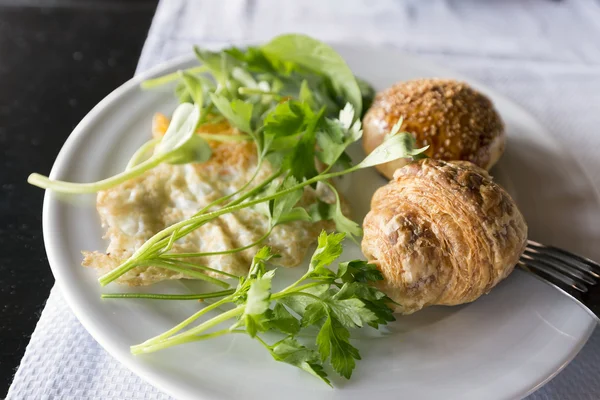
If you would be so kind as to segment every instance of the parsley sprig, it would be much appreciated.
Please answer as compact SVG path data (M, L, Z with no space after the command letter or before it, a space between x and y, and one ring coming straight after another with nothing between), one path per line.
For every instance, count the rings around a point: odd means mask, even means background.
M340 375L349 379L360 357L359 350L350 343L350 331L368 325L376 327L394 320L388 297L370 284L383 279L376 267L361 260L339 263L337 270L332 266L342 253L342 243L345 233L322 233L318 239L318 246L311 259L308 271L298 280L279 292L272 292L272 284L276 277L276 269L267 270L267 264L275 256L268 247L262 247L255 256L248 275L240 278L235 292L204 308L169 331L131 348L133 354L148 353L189 342L205 340L229 334L246 334L260 342L276 360L295 366L331 385L324 368L327 363ZM227 305L231 308L193 327L188 327L210 311Z

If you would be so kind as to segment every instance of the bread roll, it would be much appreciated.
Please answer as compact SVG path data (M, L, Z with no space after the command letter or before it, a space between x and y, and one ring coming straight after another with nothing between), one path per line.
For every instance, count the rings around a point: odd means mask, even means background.
M421 79L405 82L401 82L378 94L373 104L366 114L363 122L364 126L363 146L367 154L377 147L400 117L404 117L403 130L411 133L415 136L418 146L430 145L425 154L432 158L446 160L464 160L472 162L481 167L489 170L502 154L505 146L505 136L503 122L489 99L465 83L452 80L434 79ZM404 158L377 167L382 174L391 179L395 170L405 165L408 161Z
M377 190L372 199L371 208L363 223L364 232L362 250L367 259L378 266L385 278L379 288L398 304L396 311L407 315L429 305L456 305L473 301L490 290L511 273L526 245L527 226L517 207L509 195L482 169L469 162L447 162L426 158L397 170L392 181Z

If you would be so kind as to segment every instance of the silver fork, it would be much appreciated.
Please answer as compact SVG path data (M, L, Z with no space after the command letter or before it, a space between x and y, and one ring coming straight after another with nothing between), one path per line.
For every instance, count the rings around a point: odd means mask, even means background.
M555 287L573 299L600 322L600 264L591 260L552 246L545 245L529 240L526 249L517 265L526 271Z

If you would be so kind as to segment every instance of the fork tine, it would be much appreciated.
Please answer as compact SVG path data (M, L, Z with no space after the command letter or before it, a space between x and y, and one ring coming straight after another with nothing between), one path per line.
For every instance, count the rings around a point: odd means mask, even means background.
M582 293L577 290L573 289L570 285L562 281L562 277L561 279L556 278L552 275L548 274L543 271L531 266L520 259L515 266L518 267L522 270L532 275L538 279L558 288L559 289L571 295L581 295Z
M596 278L600 278L600 264L586 258L552 246L547 246L531 240L528 240L527 249L533 252L543 254L558 259L590 274Z
M522 257L524 259L528 261L532 260L540 262L544 264L548 267L553 268L575 279L578 279L590 285L595 285L597 282L590 275L575 268L564 260L551 257L543 253L526 250Z
M554 283L560 287L564 287L565 285L582 293L586 293L587 289L584 285L550 267L546 266L545 264L533 259L522 259L517 263L526 269L533 270L532 272L537 274L542 273L543 277Z

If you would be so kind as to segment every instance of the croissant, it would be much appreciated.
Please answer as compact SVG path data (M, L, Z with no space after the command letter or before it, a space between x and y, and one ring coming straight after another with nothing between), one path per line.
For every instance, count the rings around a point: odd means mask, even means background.
M397 303L396 311L406 315L431 305L455 305L471 302L488 292L511 273L526 245L527 226L518 208L506 191L493 181L486 171L467 161L448 162L426 158L396 170L392 181L377 190L372 198L371 209L363 221L364 232L362 250L367 259L378 266L384 277L379 288Z
M493 166L503 153L505 142L504 125L492 102L484 95L463 82L446 79L418 79L410 81L400 82L377 94L373 104L366 114L363 123L364 127L363 146L367 154L374 150L383 140L401 116L404 120L402 129L413 134L419 146L429 146L426 154L432 158L446 160L463 160L470 161L488 170ZM408 161L403 158L375 167L390 180L395 170L405 165Z

